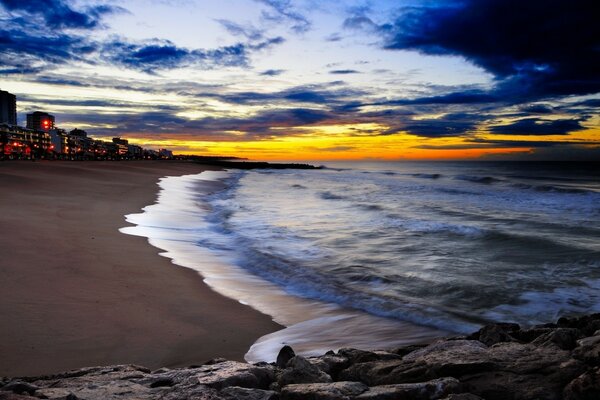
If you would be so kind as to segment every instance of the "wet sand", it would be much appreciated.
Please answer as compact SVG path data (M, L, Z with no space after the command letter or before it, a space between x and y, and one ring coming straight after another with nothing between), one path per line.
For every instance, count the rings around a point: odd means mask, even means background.
M199 173L206 167L184 162L142 161L122 162L77 162L0 162L0 376L38 375L87 366L134 363L152 368L194 365L215 357L240 360L253 342L261 336L281 328L267 316L212 291L195 271L177 266L158 254L159 250L149 245L145 238L121 234L118 229L127 225L123 215L138 212L143 206L154 203L159 188L156 184L160 176Z

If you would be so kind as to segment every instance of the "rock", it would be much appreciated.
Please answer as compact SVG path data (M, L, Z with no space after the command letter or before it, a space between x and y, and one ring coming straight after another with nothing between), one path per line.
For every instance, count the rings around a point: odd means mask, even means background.
M224 389L219 393L224 400L277 400L280 396L274 391L269 391L258 389L251 389L239 387L229 387Z
M575 328L580 330L584 336L590 336L594 335L594 332L600 329L600 312L595 314L587 315L581 317L575 318L561 318L558 320L556 326L564 328Z
M312 364L306 359L300 356L296 356L287 363L288 367L280 374L277 380L278 384L282 387L290 384L313 383L322 383L331 382L332 378L327 374Z
M485 400L480 397L470 393L462 393L458 394L451 394L443 399L440 400Z
M510 323L497 323L484 326L479 331L466 338L473 340L478 340L488 346L498 343L516 341L516 339L510 334L520 330L520 326L518 324Z
M22 395L16 394L12 392L6 392L0 391L0 400L36 400L39 398L26 395Z
M419 350L427 346L427 344L421 344L417 345L410 345L397 348L391 350L391 353L393 353L401 356L402 357L414 351Z
M454 378L443 378L421 383L415 383L377 386L372 387L355 398L357 400L394 400L399 399L422 400L433 400L440 399L452 393L458 393L461 389L461 385L459 381Z
M388 361L378 361L354 364L339 373L339 379L350 381L360 381L370 386L404 383L412 383L432 379L437 377L430 374L428 367L425 363L421 362L398 360L390 360Z
M304 384L292 384L283 388L281 392L281 400L346 400L353 399L369 389L366 385L358 382L351 382L341 381L343 382Z
M573 357L591 365L600 365L600 335L583 338L577 341L577 346L572 353Z
M288 361L294 357L295 357L295 353L291 347L286 345L280 350L277 357L276 362L277 367L282 368L282 369L286 368Z
M248 388L256 388L267 389L271 383L275 380L275 375L273 367L266 365L259 366L240 362L231 361L227 361L212 365L204 365L194 370L197 383L217 389L221 389L230 386L238 386Z
M374 352L361 350L357 349L347 348L343 348L338 351L337 355L344 357L349 360L351 364L366 362L378 360L380 359L379 355Z
M337 380L338 373L350 365L350 361L345 357L333 354L328 354L320 357L308 358L309 362L314 365L322 371L332 377L332 379Z
M563 392L563 396L564 400L595 400L600 399L600 368L594 368L594 369L583 374L572 381L566 386Z
M534 327L534 328L512 332L511 331L511 336L521 342L528 343L533 341L542 335L552 332L556 327L552 329L547 327Z
M531 342L533 344L539 346L551 345L555 345L564 350L573 350L577 345L577 341L581 336L581 330L574 328L558 328L546 333L541 335Z
M413 361L426 364L430 371L429 375L437 377L450 376L458 376L474 372L479 372L495 368L494 360L488 356L488 347L484 344L476 340L457 340L455 341L440 341L435 343L420 350L414 351L403 358L404 361Z
M518 400L541 399L560 399L563 387L582 372L582 364L570 358L568 351L561 350L556 347L537 347L531 344L505 343L493 345L488 351L487 357L495 364L494 369L468 375L456 376L463 382L465 391L475 394L489 400L496 400L511 399Z
M9 391L18 394L25 394L34 395L38 387L29 383L18 380L14 380L7 383L0 389L4 391Z

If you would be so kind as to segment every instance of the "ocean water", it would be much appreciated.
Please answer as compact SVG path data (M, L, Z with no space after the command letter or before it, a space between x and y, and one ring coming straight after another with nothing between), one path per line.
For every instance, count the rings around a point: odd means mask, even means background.
M198 175L163 178L158 203L126 218L137 226L122 229L127 233L145 236L175 263L198 270L214 289L268 314L287 328L259 339L246 355L249 361L272 360L284 342L306 355L347 346L381 348L425 341L449 333L470 333L489 321L515 322L526 325L551 321L560 316L600 311L600 169L597 164L459 162L455 163L330 163L322 170L209 171Z

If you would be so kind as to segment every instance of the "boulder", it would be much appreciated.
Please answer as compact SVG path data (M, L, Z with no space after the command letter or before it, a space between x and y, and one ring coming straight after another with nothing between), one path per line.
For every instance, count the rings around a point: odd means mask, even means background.
M353 382L341 381L343 382L325 383L301 384L292 384L283 388L281 392L281 400L350 400L361 394L369 389L366 385L358 382Z
M339 373L338 379L352 381L360 381L370 386L418 382L438 377L431 374L428 367L425 363L421 362L398 360L390 360L388 361L378 361L354 364Z
M394 400L399 399L422 400L433 400L440 399L452 393L458 393L461 389L461 385L459 381L453 378L442 378L426 382L377 386L373 387L354 398L357 400Z
M495 364L494 359L488 356L488 347L479 341L475 340L457 340L453 341L439 341L420 350L415 351L405 356L402 361L412 361L424 364L428 366L430 376L440 377L447 376L460 376L466 374L488 370L495 368Z
M287 363L288 367L280 373L277 379L277 383L282 387L290 384L313 383L322 383L331 382L332 380L331 376L322 371L314 365L310 363L307 359L301 356L296 356Z
M295 353L293 349L289 346L285 345L279 352L276 361L276 366L283 369L286 368L288 361L294 357L295 357Z
M511 342L516 340L511 334L520 330L520 326L518 324L510 323L497 323L484 326L478 331L466 338L468 339L477 340L489 346L502 342Z
M593 336L584 338L577 341L577 346L572 353L573 357L586 363L592 365L600 365L600 335L596 335L598 336Z
M230 386L238 386L248 388L256 388L267 389L271 383L275 378L275 372L273 367L266 364L260 365L256 365L232 361L228 361L210 365L205 365L193 370L195 375L196 383L214 388L218 390Z
M350 361L345 357L333 354L328 354L318 357L308 358L309 362L324 372L332 377L332 379L337 380L338 373L350 365Z
M223 400L276 400L280 397L277 392L258 389L251 389L239 387L227 387L219 393Z
M565 388L563 394L564 400L595 400L600 399L600 369L598 367L586 372L569 383Z
M577 345L577 341L581 336L581 330L574 328L558 328L550 331L539 336L534 340L531 343L538 346L554 345L564 350L573 350Z

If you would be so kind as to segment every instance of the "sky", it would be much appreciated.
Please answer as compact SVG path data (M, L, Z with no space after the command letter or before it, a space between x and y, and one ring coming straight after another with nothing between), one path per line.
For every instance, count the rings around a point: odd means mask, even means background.
M56 126L69 130L80 127L99 140L120 136L147 148L168 148L180 154L237 156L260 160L436 160L459 159L508 160L600 160L600 16L594 0L255 0L0 0L0 88L17 95L19 124L25 125L26 113L43 110L56 116Z

